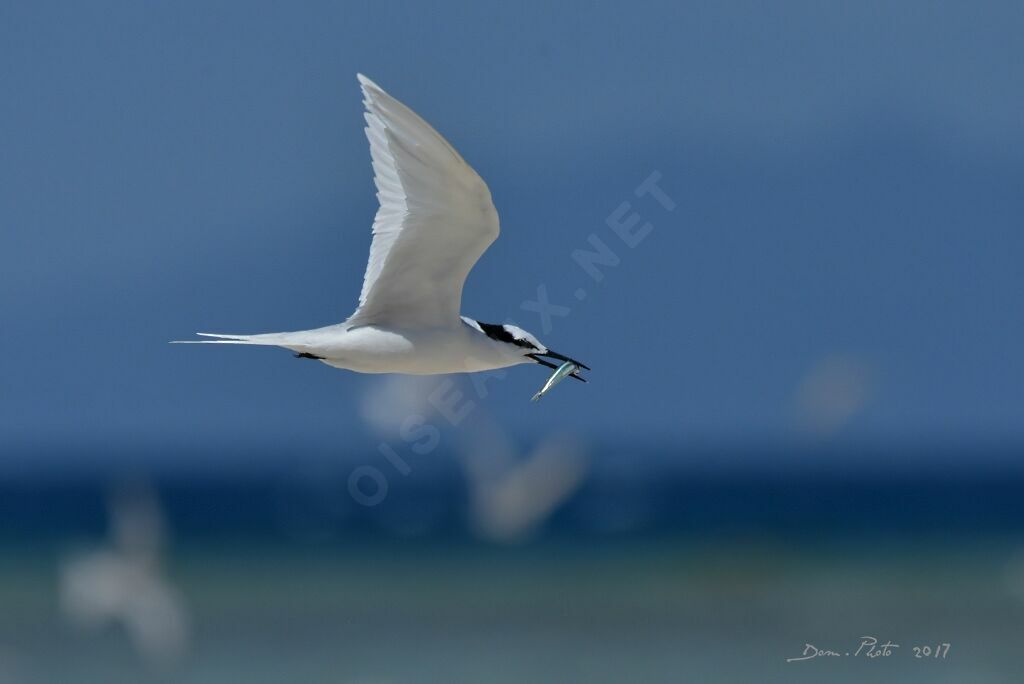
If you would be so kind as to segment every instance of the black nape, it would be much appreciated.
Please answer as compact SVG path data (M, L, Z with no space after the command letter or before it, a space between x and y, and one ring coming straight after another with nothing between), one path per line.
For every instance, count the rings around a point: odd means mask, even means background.
M528 349L538 349L535 345L528 340L517 338L503 325L485 323L477 320L480 329L490 338L502 342L511 344Z

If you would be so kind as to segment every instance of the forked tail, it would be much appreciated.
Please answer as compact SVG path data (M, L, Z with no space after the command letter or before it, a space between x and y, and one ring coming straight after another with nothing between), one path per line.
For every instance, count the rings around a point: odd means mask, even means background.
M206 333L195 333L204 337L219 338L208 340L179 340L171 341L172 344L241 344L293 347L295 343L289 344L285 336L279 333L243 335Z

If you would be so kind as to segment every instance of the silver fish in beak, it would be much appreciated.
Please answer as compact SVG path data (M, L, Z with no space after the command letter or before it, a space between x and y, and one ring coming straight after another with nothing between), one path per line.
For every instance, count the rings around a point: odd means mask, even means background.
M560 365L537 393L532 397L531 401L537 401L548 392L556 385L568 376L575 375L581 367L572 361L566 361Z

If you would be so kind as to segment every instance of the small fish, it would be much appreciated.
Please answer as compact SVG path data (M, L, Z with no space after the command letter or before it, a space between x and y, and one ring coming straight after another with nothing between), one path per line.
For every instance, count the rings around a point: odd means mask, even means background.
M576 373L580 367L576 364L570 361L566 361L560 366L559 366L538 392L533 396L531 401L537 401L555 386L565 378Z

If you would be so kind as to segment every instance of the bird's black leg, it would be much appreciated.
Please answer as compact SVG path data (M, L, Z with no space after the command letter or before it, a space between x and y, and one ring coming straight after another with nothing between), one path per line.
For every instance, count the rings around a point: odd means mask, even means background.
M325 358L311 353L303 352L301 353L297 353L293 355L297 358L305 358L310 359L321 360Z

